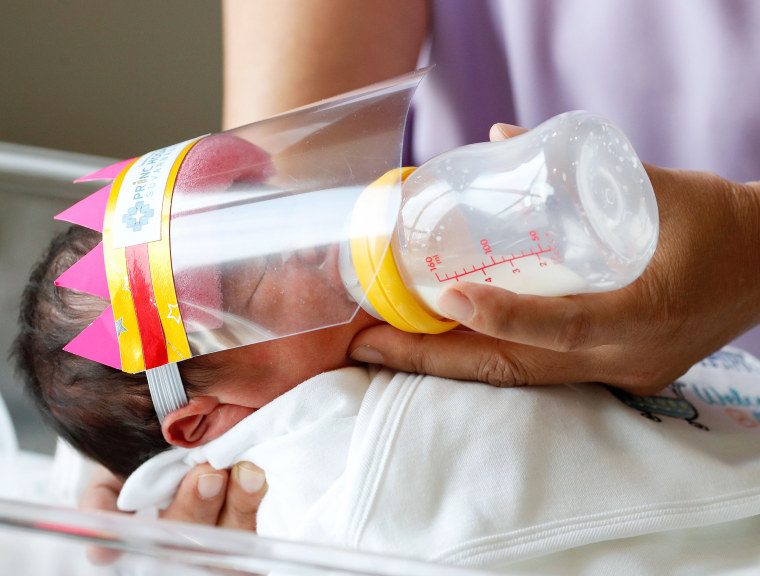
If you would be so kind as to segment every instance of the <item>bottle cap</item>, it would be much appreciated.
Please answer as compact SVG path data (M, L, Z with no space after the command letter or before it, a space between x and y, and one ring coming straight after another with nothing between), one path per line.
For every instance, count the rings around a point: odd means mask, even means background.
M387 172L364 190L357 200L352 217L351 253L358 279L367 295L367 299L381 317L387 322L397 328L406 332L436 334L448 331L456 327L459 323L432 314L417 301L404 283L394 258L388 237L365 233L373 228L366 223L386 211L391 200L389 195L401 179L402 183L416 168L406 167Z

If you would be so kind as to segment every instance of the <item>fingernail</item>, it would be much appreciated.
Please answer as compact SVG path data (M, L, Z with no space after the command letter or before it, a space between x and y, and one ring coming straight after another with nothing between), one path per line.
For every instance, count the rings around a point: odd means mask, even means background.
M243 462L236 465L235 470L238 482L245 492L250 494L255 493L261 490L265 483L265 475L262 470L247 462Z
M212 474L204 474L198 477L197 484L197 489L201 499L206 500L216 498L221 492L225 481L222 475L210 473Z
M356 348L349 356L354 360L361 362L372 364L384 364L384 359L379 350L367 345Z
M510 137L505 128L504 124L499 123L492 125L489 135L491 140L506 139Z
M474 307L471 301L463 294L459 290L449 289L440 295L438 301L438 305L442 312L449 318L462 322L470 320L474 313Z

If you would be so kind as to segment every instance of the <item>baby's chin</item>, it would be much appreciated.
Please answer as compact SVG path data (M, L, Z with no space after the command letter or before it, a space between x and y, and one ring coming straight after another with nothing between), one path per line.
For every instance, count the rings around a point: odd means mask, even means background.
M341 347L345 349L345 356L347 361L346 366L353 365L357 364L347 356L351 343L360 332L370 327L386 323L377 319L364 310L360 308L353 319L345 326L343 342Z
M329 369L355 365L357 364L349 358L349 350L351 343L357 334L366 328L383 323L360 308L353 319L348 323L319 330L313 332L316 351L322 354L325 359L331 359L333 365L329 366L325 365L324 369Z

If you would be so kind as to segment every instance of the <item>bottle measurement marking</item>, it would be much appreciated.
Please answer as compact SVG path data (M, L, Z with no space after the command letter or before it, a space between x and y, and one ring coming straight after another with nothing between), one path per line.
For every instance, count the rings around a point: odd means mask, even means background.
M456 272L452 274L446 273L443 278L435 271L436 267L431 267L431 271L435 272L437 280L442 283L451 280L459 281L460 278L479 272L487 276L486 270L493 267L507 263L511 264L513 273L519 273L519 268L515 266L515 262L525 258L536 257L540 262L539 266L544 266L548 265L548 261L542 260L541 255L554 252L551 248L544 249L539 245L537 250L532 250L527 253L523 252L519 255L512 254L510 257L503 256L496 258L490 255L491 263L482 262L480 266L472 265L472 268L465 268L460 272ZM486 281L490 281L487 277ZM440 258L437 262L440 263Z

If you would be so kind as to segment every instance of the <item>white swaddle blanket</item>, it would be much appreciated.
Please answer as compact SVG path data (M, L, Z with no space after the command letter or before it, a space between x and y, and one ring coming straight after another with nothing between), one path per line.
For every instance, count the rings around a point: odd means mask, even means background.
M180 479L196 462L207 461L220 468L249 459L266 471L269 489L258 514L258 532L264 536L291 538L469 566L497 568L518 561L603 542L728 523L760 514L760 362L738 350L725 349L695 367L677 383L654 398L619 397L600 385L504 389L425 376L352 368L326 373L311 379L254 413L220 438L193 450L175 449L152 458L127 479L118 504L124 509L140 509L170 500Z

